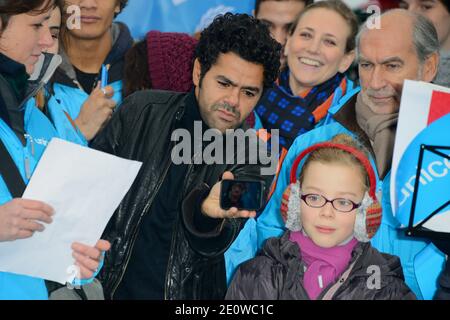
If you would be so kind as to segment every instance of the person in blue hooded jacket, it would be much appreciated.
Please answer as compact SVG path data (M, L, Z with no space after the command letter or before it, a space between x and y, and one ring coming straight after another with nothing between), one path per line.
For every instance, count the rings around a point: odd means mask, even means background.
M51 92L62 104L70 117L88 140L92 139L111 117L113 112L122 101L124 58L126 53L133 46L133 40L126 25L119 22L113 24L113 19L127 5L128 0L100 0L90 1L72 0L66 2L61 6L62 18L59 53L63 60L61 64L51 79ZM102 79L102 65L108 70L106 79Z
M436 281L442 270L444 255L429 240L416 238L407 238L403 229L393 215L390 202L390 172L402 86L405 79L420 80L429 82L433 80L437 72L439 57L439 44L435 28L427 19L404 10L392 10L380 16L381 29L369 29L364 25L357 36L357 56L361 85L361 90L355 90L352 96L341 99L336 107L329 110L328 124L304 134L295 140L284 161L272 198L256 221L251 219L240 234L227 258L227 274L230 278L238 264L246 260L250 254L254 255L268 237L281 235L284 229L284 225L280 215L279 200L288 183L288 171L297 153L315 143L327 140L339 133L347 133L358 137L371 151L377 169L378 192L382 194L383 218L380 228L371 241L373 246L382 252L400 256L406 282L419 299L432 299L436 289Z
M52 110L46 115L40 111L33 96L42 86L51 74L47 73L48 69L54 68L55 62L51 56L48 60L41 53L53 43L47 22L54 5L54 0L0 0L0 142L15 165L25 184L28 182L48 142L54 137L61 138L82 144L83 140L79 138L77 129L63 118L62 108ZM11 190L4 177L0 175L0 241L12 241L31 237L37 232L42 232L47 224L52 222L53 210L49 205L42 202L19 198L13 198ZM0 299L48 299L48 293L44 280L0 271ZM101 240L93 248L79 243L72 244L73 255L80 270L80 278L87 279L92 277L102 261L102 253L110 248L109 242ZM2 158L1 166L5 165L6 159Z

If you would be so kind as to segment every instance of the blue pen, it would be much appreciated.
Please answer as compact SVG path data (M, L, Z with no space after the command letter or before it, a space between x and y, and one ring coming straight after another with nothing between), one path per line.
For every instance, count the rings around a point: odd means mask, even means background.
M108 68L103 63L101 71L101 90L106 97L106 95L107 93L105 87L107 86L108 82ZM113 109L113 113L115 111L116 107L114 107Z
M108 80L108 70L105 64L102 65L101 74L101 88L105 88L103 87L107 86Z

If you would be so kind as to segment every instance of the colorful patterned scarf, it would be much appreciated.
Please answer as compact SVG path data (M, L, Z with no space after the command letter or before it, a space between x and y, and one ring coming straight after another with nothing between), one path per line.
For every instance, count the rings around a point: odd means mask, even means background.
M288 149L294 141L296 137L314 128L319 121L326 116L328 109L331 105L335 91L339 86L343 87L343 93L345 93L345 87L346 83L344 74L338 73L333 77L325 82L311 89L302 96L293 94L289 85L289 70L287 69L281 73L277 84L272 88L267 90L255 109L260 118L265 129L280 129L280 145Z

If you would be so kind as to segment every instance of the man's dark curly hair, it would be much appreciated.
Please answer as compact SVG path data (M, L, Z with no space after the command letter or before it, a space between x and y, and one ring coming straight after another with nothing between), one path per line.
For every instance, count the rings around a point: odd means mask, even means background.
M267 26L253 17L246 14L239 14L225 13L227 14L217 16L209 26L202 31L199 42L196 48L195 57L199 60L201 67L201 74L200 83L204 76L216 62L220 54L231 52L236 54L246 61L264 66L264 87L271 87L277 78L280 65L280 57L281 45L276 42L271 36Z

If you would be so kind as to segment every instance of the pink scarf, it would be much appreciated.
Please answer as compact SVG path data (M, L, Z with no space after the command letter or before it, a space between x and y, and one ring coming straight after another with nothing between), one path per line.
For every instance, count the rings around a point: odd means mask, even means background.
M291 232L290 236L290 240L298 244L300 248L302 261L303 260L307 267L303 280L303 285L311 300L316 300L322 290L337 279L345 270L348 266L351 258L351 254L358 241L354 238L346 244L341 246L337 246L330 248L324 248L317 245L308 237L302 233L302 231Z

